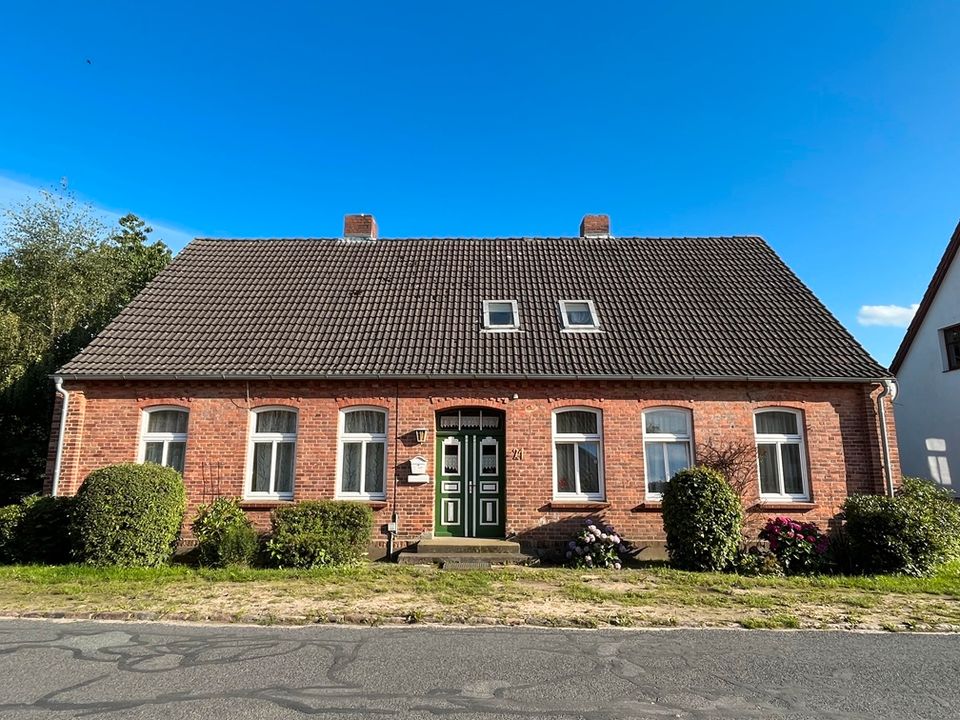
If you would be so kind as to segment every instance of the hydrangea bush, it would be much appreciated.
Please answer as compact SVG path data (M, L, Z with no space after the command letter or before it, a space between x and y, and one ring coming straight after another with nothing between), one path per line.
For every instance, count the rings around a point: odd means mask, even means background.
M799 522L783 515L769 520L759 534L760 539L768 541L771 551L777 558L786 573L792 574L817 572L823 568L829 544L828 537L821 532L815 523Z
M569 541L565 555L567 564L576 568L604 568L621 569L630 552L630 548L627 542L609 525L599 526L592 520L588 519L583 530L579 533L575 539Z

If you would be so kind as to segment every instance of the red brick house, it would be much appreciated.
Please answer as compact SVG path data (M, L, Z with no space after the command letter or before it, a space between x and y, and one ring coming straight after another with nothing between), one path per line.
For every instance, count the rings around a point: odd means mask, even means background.
M695 462L702 447L735 442L756 452L746 492L749 511L757 515L786 513L826 524L851 492L881 492L896 480L897 456L887 388L891 379L759 237L614 238L606 216L586 216L578 238L379 239L372 216L346 217L344 237L331 239L195 240L84 350L60 370L48 486L54 494L72 494L92 469L120 461L155 461L182 470L192 508L219 495L239 497L259 525L265 525L272 507L309 498L342 498L369 503L377 513L376 542L384 548L394 521L396 548L432 536L513 537L534 547L565 539L585 515L602 517L642 546L663 541L659 494L671 474Z

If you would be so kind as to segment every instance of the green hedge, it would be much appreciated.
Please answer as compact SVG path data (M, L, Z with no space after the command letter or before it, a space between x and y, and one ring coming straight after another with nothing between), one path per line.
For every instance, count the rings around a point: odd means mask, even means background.
M855 495L848 498L842 507L843 527L850 562L855 570L868 573L900 573L917 576L930 574L942 563L960 557L960 507L950 492L923 479L905 477L896 497L873 495Z
M225 567L233 565L250 565L254 562L258 549L258 536L250 521L241 508L238 500L233 498L219 498L209 505L201 505L192 524L193 534L197 541L198 559L201 565L212 567Z
M111 465L94 471L86 478L77 495L72 529L77 559L88 564L150 567L162 565L169 561L182 523L185 509L185 492L182 478L176 470L148 463Z
M271 516L272 531L266 545L266 559L272 565L279 567L310 568L326 565L339 565L356 564L366 556L372 532L373 514L369 507L360 503L329 501L304 501L291 506L276 509Z
M57 497L33 495L23 499L20 504L0 508L0 562L14 563L64 564L71 559L71 542L69 530L73 501L72 497Z
M667 484L662 497L662 509L667 549L672 565L680 569L699 571L721 571L731 566L742 543L743 509L740 499L721 473L706 467L695 467L678 472Z

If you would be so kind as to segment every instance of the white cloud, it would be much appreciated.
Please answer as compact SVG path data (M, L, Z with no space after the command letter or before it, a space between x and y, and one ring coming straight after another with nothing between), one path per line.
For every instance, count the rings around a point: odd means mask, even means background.
M873 326L908 327L920 304L913 304L908 307L893 305L862 305L857 316L858 324L866 326Z
M0 209L13 206L23 201L28 201L37 197L40 190L54 190L55 185L32 184L0 175ZM154 230L149 237L154 240L162 240L176 253L195 237L204 235L203 233L178 227L170 223L154 221L133 209ZM119 218L126 214L126 211L119 211L91 202L94 213L98 216L110 227L114 226ZM80 202L88 202L83 198L77 197Z

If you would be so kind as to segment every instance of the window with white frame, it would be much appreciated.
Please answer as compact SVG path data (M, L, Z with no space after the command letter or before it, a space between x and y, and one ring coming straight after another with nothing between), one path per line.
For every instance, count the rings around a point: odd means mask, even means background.
M645 472L645 491L647 499L659 500L669 480L678 472L692 465L693 452L692 441L691 414L688 410L676 408L647 409L643 414L643 429Z
M292 499L294 488L294 477L297 431L297 413L293 410L281 408L262 408L252 412L252 429L250 439L250 471L247 495L253 497L263 497L281 499Z
M558 410L553 413L554 475L554 496L558 499L578 499L599 500L603 498L602 443L602 418L599 410L574 408Z
M559 300L563 326L564 330L599 330L599 323L597 313L593 301L589 300Z
M791 500L808 500L809 496L802 425L802 415L799 411L779 408L758 411L754 414L756 443L761 497Z
M513 300L483 300L483 315L484 329L491 330L518 330L520 325L517 302Z
M376 408L351 408L341 411L340 420L338 496L355 498L384 499L386 482L387 412Z
M955 325L942 330L946 360L946 370L951 371L960 369L960 325Z
M182 408L151 408L144 412L144 427L141 438L140 460L173 468L182 474L184 470L185 449L187 437L188 411Z

